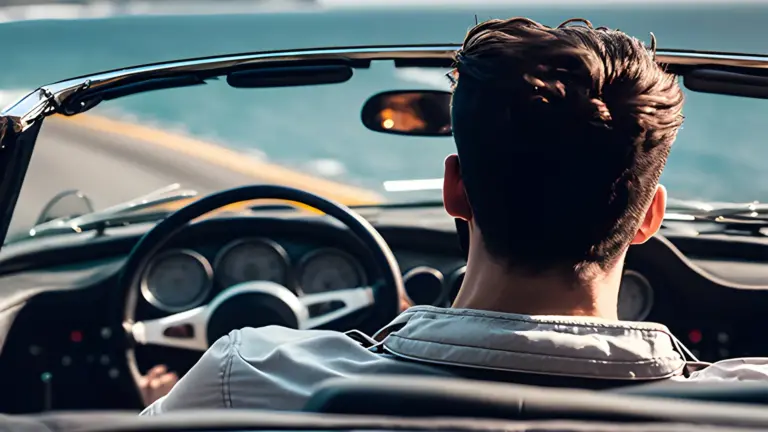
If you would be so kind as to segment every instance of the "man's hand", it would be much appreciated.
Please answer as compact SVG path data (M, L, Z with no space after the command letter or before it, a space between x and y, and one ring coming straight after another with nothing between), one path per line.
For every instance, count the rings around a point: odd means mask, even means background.
M166 395L178 381L178 376L173 372L168 372L166 366L159 365L154 367L144 376L139 380L139 387L145 406L148 406L160 398Z
M400 312L403 312L412 306L414 305L408 301L406 297L404 296L401 297L400 306Z

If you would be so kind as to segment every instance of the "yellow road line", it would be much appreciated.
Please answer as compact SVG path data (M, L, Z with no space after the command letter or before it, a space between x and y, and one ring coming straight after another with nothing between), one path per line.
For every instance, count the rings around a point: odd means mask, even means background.
M235 172L253 177L256 182L277 184L302 189L330 199L336 200L348 205L374 205L384 201L382 196L372 191L347 185L306 174L273 164L260 161L238 152L200 140L140 125L123 122L96 115L83 114L70 117L56 116L57 119L63 119L84 128L96 131L116 134L173 150L222 167Z

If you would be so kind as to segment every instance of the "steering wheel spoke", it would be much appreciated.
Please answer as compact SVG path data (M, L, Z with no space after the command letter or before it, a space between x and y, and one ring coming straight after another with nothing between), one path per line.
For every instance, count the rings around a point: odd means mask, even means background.
M320 293L304 295L298 299L309 312L310 317L299 324L302 329L309 329L316 328L365 308L374 304L375 301L373 288L369 287L360 287L356 288L330 291ZM333 310L324 314L313 316L313 310L320 306L326 304L330 304Z
M208 306L202 306L196 308L161 318L136 322L130 325L130 332L137 343L144 345L155 345L201 351L205 351L208 347L206 335L206 324L208 313Z

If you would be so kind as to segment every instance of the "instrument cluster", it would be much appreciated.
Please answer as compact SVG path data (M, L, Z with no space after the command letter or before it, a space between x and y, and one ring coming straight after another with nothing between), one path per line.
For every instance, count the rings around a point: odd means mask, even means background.
M146 301L158 309L171 313L183 311L199 306L209 299L213 290L219 291L240 283L250 281L271 281L289 288L298 295L309 294L364 286L368 281L362 264L354 257L341 249L333 248L316 249L302 255L294 262L281 244L266 238L253 238L232 241L219 250L212 262L201 254L190 249L174 249L155 256L147 266L141 278L140 287L142 295Z
M264 280L277 283L290 289L299 296L362 286L368 283L366 273L360 261L340 248L326 247L292 255L297 257L296 262L280 243L266 238L249 238L234 240L218 250L211 260L191 249L175 249L163 252L152 259L146 268L141 279L140 289L145 300L156 308L165 312L174 313L194 308L210 300L214 293L243 282ZM410 304L449 307L455 299L462 285L466 269L465 265L447 264L438 266L442 271L424 263L408 267L403 276L406 293ZM646 277L634 270L626 270L623 275L618 302L618 315L620 319L630 321L644 321L649 315L654 305L654 290Z

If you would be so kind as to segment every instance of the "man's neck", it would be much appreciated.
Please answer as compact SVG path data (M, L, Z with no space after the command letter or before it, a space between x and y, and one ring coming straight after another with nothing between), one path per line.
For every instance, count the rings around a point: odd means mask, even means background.
M617 319L617 300L621 277L621 266L616 266L618 270L614 270L587 281L579 281L567 275L555 274L535 276L523 276L515 274L502 264L486 256L484 252L478 253L471 253L467 265L467 270L462 287L453 307L532 315L588 316Z

